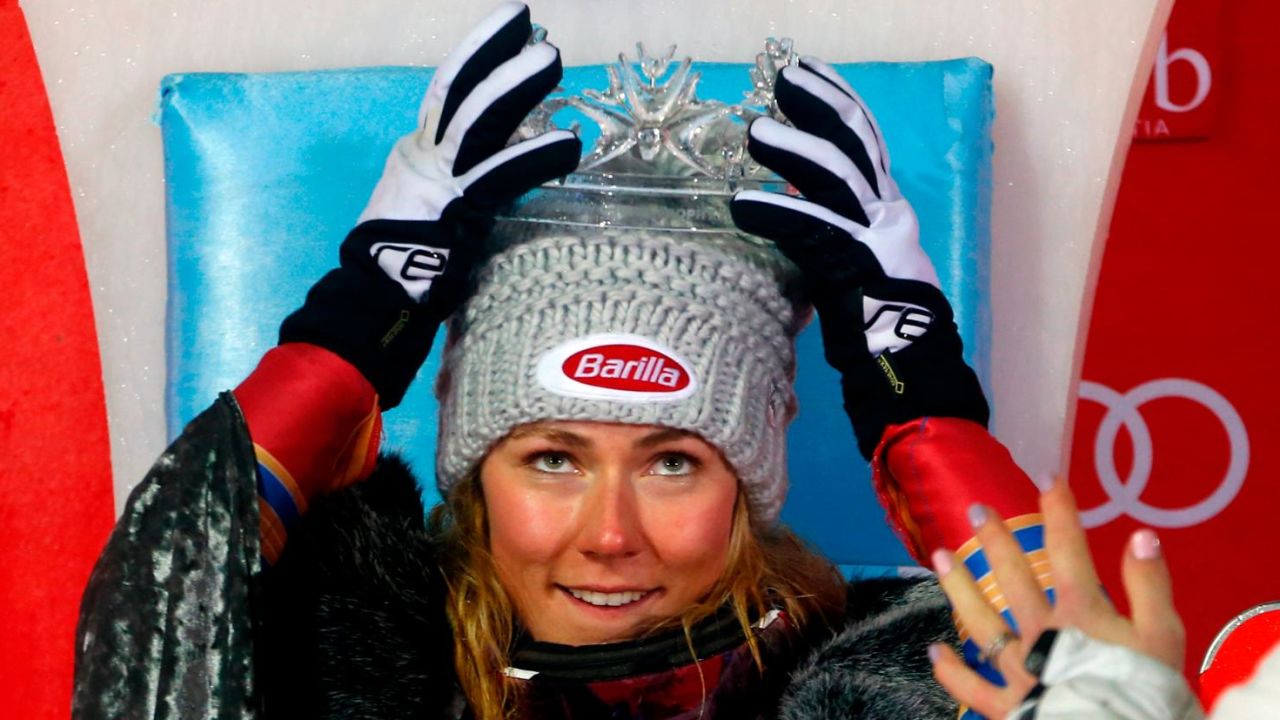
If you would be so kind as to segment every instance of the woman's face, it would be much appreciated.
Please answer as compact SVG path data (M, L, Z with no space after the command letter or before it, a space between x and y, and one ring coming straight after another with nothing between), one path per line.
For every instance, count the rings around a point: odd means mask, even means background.
M679 615L706 593L725 570L738 485L736 477L715 448L691 433L662 427L591 422L543 422L521 427L498 444L483 461L480 473L490 527L490 547L502 585L512 598L521 621L536 640L573 645L601 643L629 638L659 622Z

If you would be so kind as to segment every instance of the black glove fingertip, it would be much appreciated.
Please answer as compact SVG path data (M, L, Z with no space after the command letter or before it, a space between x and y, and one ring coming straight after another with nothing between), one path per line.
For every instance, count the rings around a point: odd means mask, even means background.
M514 157L494 168L473 182L466 188L464 196L473 207L484 212L492 212L538 186L544 183L569 174L576 170L581 157L582 145L580 139L567 133L565 137Z
M475 50L455 75L442 105L440 118L434 142L438 144L442 139L455 113L476 86L485 80L496 68L517 55L526 44L532 32L530 9L525 6Z

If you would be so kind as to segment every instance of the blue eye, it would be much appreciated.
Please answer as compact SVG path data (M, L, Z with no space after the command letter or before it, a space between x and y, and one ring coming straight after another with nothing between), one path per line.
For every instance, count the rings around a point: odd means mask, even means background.
M682 476L691 474L697 468L697 461L686 455L678 453L671 453L659 457L651 468L651 474L669 476Z
M576 468L567 454L556 452L544 452L538 454L531 459L530 466L537 471L554 474L562 474L575 472Z

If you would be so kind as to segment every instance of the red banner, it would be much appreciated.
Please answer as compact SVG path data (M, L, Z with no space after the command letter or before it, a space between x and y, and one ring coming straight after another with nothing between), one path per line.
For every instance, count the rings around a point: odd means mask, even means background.
M112 523L112 487L104 393L90 294L72 201L53 120L23 15L16 3L0 0L0 137L4 144L0 173L0 287L4 288L4 305L0 312L0 459L0 617L0 717L36 720L66 718L70 711L75 626L81 592Z
M1228 620L1252 605L1280 599L1280 564L1275 529L1280 520L1280 387L1275 375L1280 353L1276 337L1280 257L1273 212L1280 193L1280 96L1276 92L1280 58L1273 41L1280 6L1258 0L1222 4L1214 0L1179 0L1158 60L1137 133L1168 138L1204 138L1197 142L1135 143L1128 157L1101 272L1087 346L1071 462L1071 477L1092 528L1090 537L1112 596L1124 604L1118 562L1127 536L1141 525L1158 530L1173 569L1177 603L1189 630L1188 674L1194 676L1213 637Z

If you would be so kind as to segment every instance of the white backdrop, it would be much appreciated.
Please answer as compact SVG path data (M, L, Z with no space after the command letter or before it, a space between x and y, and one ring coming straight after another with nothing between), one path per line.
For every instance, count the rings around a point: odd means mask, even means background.
M1173 0L705 0L695 3L670 0L531 0L534 21L546 26L568 65L610 61L639 40L655 51L675 42L680 52L705 60L751 62L766 36L792 36L799 51L834 61L936 59L976 55L995 65L995 130L992 289L994 323L992 377L996 433L1032 474L1059 469L1082 347L1078 347L1116 182L1152 55ZM166 443L163 410L165 270L161 136L151 120L159 79L166 73L189 71L274 71L369 65L436 64L489 5L391 0L357 3L330 0L29 0L22 2L53 108L79 219L102 354L118 506Z

